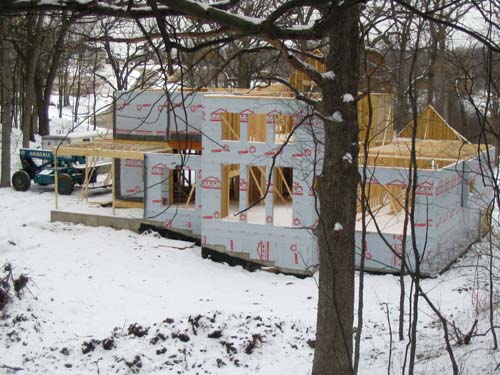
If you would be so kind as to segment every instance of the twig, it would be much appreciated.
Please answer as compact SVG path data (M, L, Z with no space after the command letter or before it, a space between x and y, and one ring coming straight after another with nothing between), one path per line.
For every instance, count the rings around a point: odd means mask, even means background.
M100 375L100 370L98 364L100 360L99 359L94 362L92 363L95 363L97 370L97 375ZM123 361L123 358L122 359Z
M390 338L389 345L389 356L388 361L387 374L390 375L391 371L392 356L393 346L392 328L391 324L389 311L387 302L386 304L385 302L386 315L388 324Z
M477 318L474 322L473 326L471 328L468 333L464 336L463 341L464 344L467 345L469 344L473 336L475 330L478 323L478 322Z
M19 371L23 371L25 369L18 367L14 367L3 364L0 364L0 368L2 368L17 372Z

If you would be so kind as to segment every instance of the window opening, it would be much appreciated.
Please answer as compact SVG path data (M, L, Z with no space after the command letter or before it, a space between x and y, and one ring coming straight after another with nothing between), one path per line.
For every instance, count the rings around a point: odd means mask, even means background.
M221 139L223 140L240 141L240 113L225 112L221 114L222 130L222 135Z
M291 132L293 128L293 117L289 115L275 115L275 144L283 144L286 140ZM291 137L288 143L293 143L292 141L293 137Z
M403 211L405 207L406 187L407 186L399 185L366 184L365 189L370 209L375 214L379 213L390 215L396 215ZM357 213L361 213L362 208L361 201L362 198L361 193L361 186L358 184L358 190ZM410 193L410 201L408 205L408 209L411 210L411 191Z
M256 224L265 224L265 199L263 199L258 203L259 199L265 196L267 184L266 167L262 166L248 166L248 207L252 207L247 212L247 221Z
M176 204L181 208L195 208L196 171L186 167L184 168L179 166L174 169L165 168L162 170L161 191L162 205ZM176 149L174 153L186 155L184 162L189 158L189 155L200 155L202 150L192 149Z
M252 113L249 115L248 126L248 142L266 142L267 136L267 114L258 114Z

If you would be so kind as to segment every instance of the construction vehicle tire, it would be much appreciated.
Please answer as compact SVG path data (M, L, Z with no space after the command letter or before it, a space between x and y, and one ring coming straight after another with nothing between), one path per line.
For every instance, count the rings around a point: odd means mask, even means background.
M74 186L72 178L67 174L63 173L58 176L58 192L63 195L70 195L73 191Z
M19 170L13 174L12 179L11 178L13 188L17 191L26 191L30 188L31 182L31 178L29 174L25 171L23 170Z

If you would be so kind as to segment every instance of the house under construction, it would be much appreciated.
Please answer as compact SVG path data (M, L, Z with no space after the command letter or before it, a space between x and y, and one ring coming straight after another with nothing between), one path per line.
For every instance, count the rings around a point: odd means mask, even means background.
M115 92L113 140L60 147L57 153L64 154L109 157L113 159L113 207L142 207L145 220L200 239L203 246L211 250L276 268L282 271L299 274L311 272L318 263L318 245L312 230L318 223L314 179L321 172L323 153L323 123L280 85L251 91L235 90L177 91L169 95L161 91ZM429 106L419 116L416 130L412 122L397 136L393 130L393 97L388 94L371 94L357 102L362 140L370 127L369 153L360 157L360 169L366 163L368 179L366 187L372 214L367 220L365 245L361 246L361 205L359 205L357 230L358 258L364 248L367 269L386 272L399 272L401 265L400 253L405 245L409 266L413 266L412 230L422 259L421 272L434 275L455 259L480 237L487 222L490 191L480 173L494 154L493 149L471 144L453 129ZM417 138L415 147L418 176L415 198L415 224L408 232L403 245L405 198L409 177L411 139L414 132Z

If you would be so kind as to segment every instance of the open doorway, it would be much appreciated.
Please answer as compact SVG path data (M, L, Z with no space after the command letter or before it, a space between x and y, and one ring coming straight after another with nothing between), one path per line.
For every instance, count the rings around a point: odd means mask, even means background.
M248 207L250 207L247 213L247 221L256 224L265 224L265 200L264 198L266 193L267 183L266 166L248 166Z
M240 164L229 164L227 165L221 165L222 170L221 205L221 217L223 218L227 217L231 219L230 213L239 211L239 195L240 173Z
M171 186L170 193L170 200L173 204L177 204L183 208L195 208L195 199L196 177L196 173L194 170L187 168L178 168L169 171L170 175Z
M275 167L274 172L273 206L273 225L280 226L292 227L292 223L293 203L292 205L293 193L292 189L293 185L293 168L285 167Z

